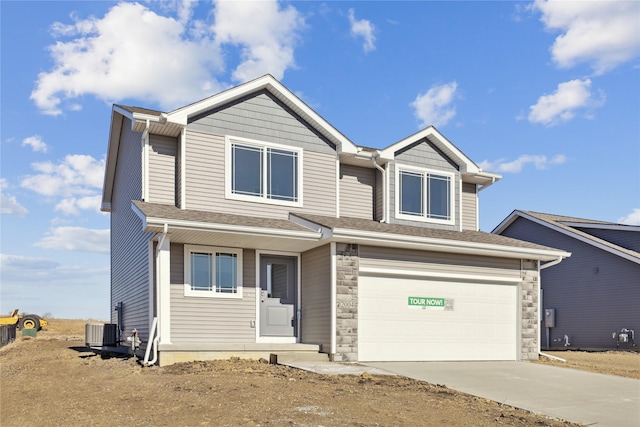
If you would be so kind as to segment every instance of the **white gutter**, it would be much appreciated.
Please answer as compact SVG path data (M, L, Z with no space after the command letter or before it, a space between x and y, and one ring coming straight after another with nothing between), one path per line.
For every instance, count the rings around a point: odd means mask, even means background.
M386 186L387 176L386 169L381 167L377 162L375 157L372 155L371 160L374 166L381 172L382 176L382 190L383 208L382 219L379 221L382 223L387 223L387 184Z
M158 317L160 314L160 286L161 282L158 277L160 268L158 260L160 249L163 245L168 233L168 224L164 223L162 235L156 247L155 255L156 261L156 278L155 282L156 292L156 314L152 323L152 327L149 336L149 341L145 352L144 365L147 366L155 364L157 360L157 349L159 337L159 333L155 333L158 329L157 325L158 321ZM149 362L149 357L152 345L154 349L154 359Z
M561 262L564 258L567 258L571 256L571 255L569 252L568 255L564 255L560 256L555 260L540 265L540 270L545 269L552 266L556 265Z

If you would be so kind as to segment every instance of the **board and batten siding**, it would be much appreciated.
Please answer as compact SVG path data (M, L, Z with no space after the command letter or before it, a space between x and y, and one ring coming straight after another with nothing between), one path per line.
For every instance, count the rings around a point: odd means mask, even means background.
M472 183L462 183L462 204L461 208L462 228L464 230L468 230L477 231L479 227L477 223L478 215L478 208L477 185Z
M432 252L395 248L390 248L367 246L360 246L360 256L359 265L361 269L371 268L404 271L415 273L429 273L442 274L453 273L476 276L481 280L483 276L503 278L510 281L517 281L521 273L521 264L519 259L500 258L459 254L451 254L440 252Z
M426 139L423 140L395 153L395 160L389 164L388 169L389 191L389 211L390 215L389 222L393 223L420 227L424 227L453 230L458 230L460 226L460 206L459 199L460 175L457 168L454 163L438 150ZM429 222L404 220L396 218L396 172L397 164L411 166L445 172L454 173L454 179L451 183L454 193L453 213L454 225L440 224Z
M568 335L570 344L569 348L615 348L615 342L611 337L613 332L625 328L640 330L640 265L576 239L523 218L517 218L501 235L561 249L572 253L571 257L552 267L541 270L541 287L543 291L543 308L554 308L556 312L556 327L550 329L550 343L552 348L564 348L564 334ZM546 331L543 323L541 343L546 346Z
M149 193L148 202L172 205L176 205L176 173L177 143L176 138L151 134L149 144Z
M171 336L172 344L207 343L248 343L256 341L256 329L251 326L256 317L256 290L255 251L251 249L243 249L243 291L242 298L190 297L184 295L184 244L171 243L171 250L170 296L171 324Z
M375 198L375 169L361 167L357 166L342 164L340 167L340 216L369 219L373 219Z
M290 212L311 213L321 215L335 216L336 208L336 193L335 189L336 171L335 155L305 150L303 154L303 207L294 207L236 200L225 198L225 140L223 136L216 136L192 131L187 133L186 150L186 194L184 203L187 209L210 211L233 214L244 213L248 215L287 219Z
M142 193L142 133L131 131L131 122L125 118L122 127L118 156L119 160L116 167L112 197L111 224L111 321L116 324L118 317L115 307L119 302L123 302L122 325L124 335L129 336L134 328L138 330L142 342L148 342L150 309L149 304L149 240L153 233L144 233L142 221L131 209L131 200L140 200Z
M323 353L329 353L331 349L331 257L330 244L302 253L301 258L301 343L321 345Z
M204 114L191 120L187 126L188 132L195 132L213 135L230 135L262 141L288 145L322 153L335 155L335 146L312 129L288 108L266 91L261 91L256 94L213 111Z

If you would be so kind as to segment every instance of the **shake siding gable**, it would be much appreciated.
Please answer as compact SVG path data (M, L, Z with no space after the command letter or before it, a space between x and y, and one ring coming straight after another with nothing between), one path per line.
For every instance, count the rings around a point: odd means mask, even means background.
M176 204L176 172L177 142L176 138L157 135L150 135L149 166L149 202L156 203L174 205Z
M142 220L131 210L131 201L141 199L142 150L141 133L131 131L131 123L125 119L122 128L118 157L119 161L115 171L111 218L111 321L115 323L118 317L115 307L117 303L123 302L123 334L130 335L134 328L138 330L142 340L146 342L148 337L149 317L149 240L152 234L143 232Z
M313 151L335 155L335 146L323 138L307 125L290 110L271 95L264 91L257 94L200 116L191 121L188 125L187 130L214 135L229 135L262 141L294 146Z
M373 169L349 165L340 165L340 216L369 219L373 219L375 194L375 170Z
M184 245L171 243L171 297L171 336L172 344L203 343L246 343L255 342L256 329L251 327L251 321L256 320L256 292L255 251L250 249L243 249L243 293L241 299L229 298L209 298L189 297L184 295Z
M301 336L302 342L322 345L322 351L326 353L330 352L331 336L331 273L330 269L331 261L330 245L326 245L306 252L301 255Z
M191 131L187 133L186 150L186 208L191 209L233 214L244 212L256 216L287 219L289 212L298 212L334 216L336 209L336 195L335 190L336 170L335 153L331 154L307 150L303 151L303 206L299 208L235 200L225 198L225 137L201 133Z

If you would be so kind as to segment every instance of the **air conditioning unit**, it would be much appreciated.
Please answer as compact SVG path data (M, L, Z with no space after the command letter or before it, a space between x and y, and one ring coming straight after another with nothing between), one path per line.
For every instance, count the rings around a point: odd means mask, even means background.
M85 326L85 342L86 346L91 347L116 346L118 345L117 338L117 324L87 323Z

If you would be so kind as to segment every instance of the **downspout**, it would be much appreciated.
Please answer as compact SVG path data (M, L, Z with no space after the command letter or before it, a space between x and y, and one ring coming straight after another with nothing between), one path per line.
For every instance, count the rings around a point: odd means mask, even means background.
M381 167L377 162L374 156L372 156L371 159L373 166L380 171L382 175L382 197L383 201L382 218L379 222L383 223L387 222L387 214L386 216L387 210L387 178L386 169Z
M153 321L149 337L149 343L145 352L144 366L150 366L156 363L158 354L157 348L159 339L158 326L158 316L160 309L160 291L159 268L158 261L157 261L160 249L162 247L168 233L168 225L166 222L163 227L163 232L156 248L155 259L156 257L156 274L155 287L156 285L155 293L156 291L155 308L156 314ZM151 348L152 346L154 350L154 357L150 362L149 359Z
M559 256L556 260L550 261L543 265L539 264L539 271L538 276L539 284L539 292L541 289L541 279L540 270L556 265L561 262L564 258L563 256ZM566 360L561 358L544 353L540 350L540 341L539 343L539 352L538 350L539 355L555 360L563 362L566 362Z

